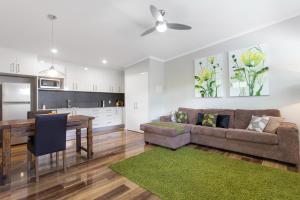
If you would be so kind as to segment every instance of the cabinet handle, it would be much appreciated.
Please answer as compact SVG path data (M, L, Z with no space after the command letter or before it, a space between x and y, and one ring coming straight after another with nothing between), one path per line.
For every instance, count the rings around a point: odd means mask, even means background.
M10 72L14 72L14 63L11 63L10 66Z
M16 72L19 73L20 71L20 65L18 64L16 64Z

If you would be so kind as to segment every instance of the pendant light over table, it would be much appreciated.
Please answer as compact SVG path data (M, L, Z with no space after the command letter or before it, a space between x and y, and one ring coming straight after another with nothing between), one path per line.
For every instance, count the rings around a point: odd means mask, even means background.
M51 64L50 68L47 69L40 72L39 71L39 76L52 77L64 77L64 73L62 73L56 70L54 64L54 55L58 52L54 45L54 21L58 18L54 15L50 14L47 16L50 21L51 21L51 39L50 43L51 59Z

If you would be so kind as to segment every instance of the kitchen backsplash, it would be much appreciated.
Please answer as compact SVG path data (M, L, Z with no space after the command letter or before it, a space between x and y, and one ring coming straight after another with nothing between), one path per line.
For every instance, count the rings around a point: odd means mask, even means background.
M101 101L105 101L105 107L112 107L116 106L116 101L120 100L124 102L124 93L111 93L93 92L89 92L67 91L55 91L43 90L39 90L38 93L38 105L39 109L42 109L42 106L45 105L47 109L62 108L66 108L67 106L67 100L71 100L71 107L78 107L85 108L100 107L100 103ZM111 104L109 104L109 101L111 101Z

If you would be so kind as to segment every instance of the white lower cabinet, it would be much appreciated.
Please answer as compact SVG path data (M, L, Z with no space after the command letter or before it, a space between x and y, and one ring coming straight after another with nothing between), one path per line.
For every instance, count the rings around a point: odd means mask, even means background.
M93 128L98 128L111 126L115 126L124 124L123 117L123 107L109 107L107 108L65 108L57 109L58 114L59 113L70 113L70 115L81 115L92 116L96 118L93 120Z

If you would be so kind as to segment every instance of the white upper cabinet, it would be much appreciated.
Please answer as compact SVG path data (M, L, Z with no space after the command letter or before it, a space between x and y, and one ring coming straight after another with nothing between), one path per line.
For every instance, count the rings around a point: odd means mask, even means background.
M14 67L16 60L15 52L11 50L5 49L0 48L0 72L5 73L14 73L15 69L14 70L15 66Z
M0 72L3 73L15 74L26 75L37 76L38 66L37 56L33 54L31 54L20 52L10 49L0 48Z
M56 78L64 78L64 89L72 91L100 92L117 93L124 93L124 76L123 72L115 70L106 69L94 67L88 67L87 71L84 66L77 65L65 62L62 62L55 60L54 63L55 70L59 72ZM0 48L0 73L11 74L27 75L34 76L45 76L42 72L49 69L52 64L50 60L46 58L39 57L33 54L25 53L21 52L11 49L4 48Z
M84 66L72 65L67 65L66 69L65 84L65 90L77 91L96 92L102 92L119 93L124 92L124 88L123 79L124 81L123 73L119 71L109 70L98 69L95 67L89 67L86 71Z

